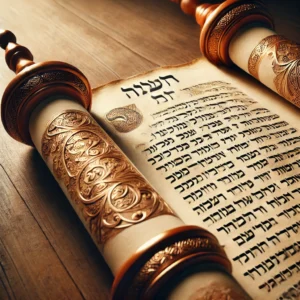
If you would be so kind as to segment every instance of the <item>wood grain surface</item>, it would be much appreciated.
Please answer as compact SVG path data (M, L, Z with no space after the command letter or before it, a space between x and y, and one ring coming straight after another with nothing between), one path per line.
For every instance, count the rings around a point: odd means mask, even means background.
M184 15L176 5L165 0L0 0L0 28L9 29L15 33L20 43L28 47L35 56L35 61L60 60L75 65L85 73L94 88L113 80L130 76L162 66L188 62L200 56L198 42L199 28L192 19ZM0 132L0 299L108 299L110 287L113 279L106 264L37 152L33 149L18 143L9 137L1 124ZM268 5L275 18L278 32L300 42L300 1L269 1ZM13 77L13 73L6 67L4 60L0 58L0 95Z

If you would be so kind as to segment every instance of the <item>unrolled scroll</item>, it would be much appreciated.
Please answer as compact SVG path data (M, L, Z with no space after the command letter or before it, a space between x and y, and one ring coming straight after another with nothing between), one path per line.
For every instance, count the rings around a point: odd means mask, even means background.
M172 289L181 277L181 270L196 266L203 271L203 265L208 265L210 270L231 272L231 265L223 249L214 236L207 231L196 226L185 226L172 210L132 164L118 147L86 110L91 107L91 88L85 76L73 66L60 62L49 62L34 64L31 52L26 48L17 44L15 36L10 31L0 31L0 46L6 50L6 60L9 67L18 74L7 87L2 100L2 121L7 132L13 137L21 142L35 146L42 156L93 239L116 277L113 288L112 299L151 299L162 293L172 293ZM243 293L229 276L219 274L225 287L231 282L231 286Z

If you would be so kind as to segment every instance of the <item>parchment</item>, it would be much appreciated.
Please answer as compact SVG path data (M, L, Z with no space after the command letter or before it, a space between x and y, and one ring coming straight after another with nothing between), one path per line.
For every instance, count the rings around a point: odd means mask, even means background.
M246 75L219 69L204 60L180 67L165 68L123 81L115 82L94 91L92 113L154 187L176 212L185 223L203 226L217 236L233 263L233 275L250 295L255 299L284 299L300 293L300 243L299 239L300 221L300 151L299 110Z

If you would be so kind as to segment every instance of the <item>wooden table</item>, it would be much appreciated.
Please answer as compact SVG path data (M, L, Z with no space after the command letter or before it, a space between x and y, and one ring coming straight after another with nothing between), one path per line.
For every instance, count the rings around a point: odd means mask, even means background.
M93 88L113 80L130 76L162 66L188 62L200 56L198 43L199 29L192 19L184 15L176 5L163 0L10 0L1 0L0 27L13 31L21 44L27 46L33 52L36 61L59 60L74 64L86 74ZM98 251L47 168L36 151L15 141L9 137L1 124L0 131L1 142L0 154L0 299L107 299L113 278ZM300 42L300 1L269 1L268 3L277 23L277 31ZM4 59L0 59L1 95L13 75L5 65Z

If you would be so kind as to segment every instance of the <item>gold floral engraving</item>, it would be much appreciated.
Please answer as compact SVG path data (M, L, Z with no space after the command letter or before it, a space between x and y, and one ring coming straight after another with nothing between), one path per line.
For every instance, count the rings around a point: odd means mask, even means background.
M260 42L251 53L248 63L248 69L250 74L259 80L259 69L261 61L266 57L270 57L272 60L272 67L274 74L275 72L274 84L278 93L283 97L300 108L300 45L290 41L281 36L275 35L271 36L267 37Z
M262 60L265 56L267 50L271 50L269 49L274 45L276 41L283 40L284 40L284 37L276 35L272 35L262 40L255 48L252 52L248 61L248 70L250 74L254 77L259 80L259 66Z
M132 287L130 290L131 294L130 295L131 299L137 299L135 298L148 282L158 273L160 273L172 263L181 259L182 258L194 253L201 252L207 252L214 253L218 252L223 253L223 252L219 245L215 242L210 239L205 237L201 238L195 237L182 240L170 245L164 249L159 251L151 257L141 269L134 279Z
M138 110L135 104L130 105L113 109L108 113L106 115L107 120L111 122L114 127L118 132L125 133L129 132L137 128L141 124L143 119L142 115Z
M151 218L165 214L175 215L162 199L147 182L110 138L86 112L71 110L63 113L56 117L47 128L42 138L42 154L44 158L51 161L53 165L53 172L57 179L62 181L66 187L70 197L88 224L91 234L100 245L105 243L123 229Z

